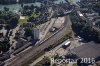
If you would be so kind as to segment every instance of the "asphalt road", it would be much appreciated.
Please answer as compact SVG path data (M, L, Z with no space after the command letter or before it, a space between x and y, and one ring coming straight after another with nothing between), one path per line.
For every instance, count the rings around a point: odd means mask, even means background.
M49 46L54 44L64 36L66 35L66 32L68 28L66 28L70 25L71 25L70 19L68 15L67 17L66 15L64 24L61 29L58 29L60 30L56 32L48 38L38 44L39 46L37 48L33 47L24 52L21 53L17 55L13 58L7 61L6 62L5 66L20 66L28 61L30 61L30 59L35 57L35 55L36 55L40 52L44 50L45 48L49 47Z

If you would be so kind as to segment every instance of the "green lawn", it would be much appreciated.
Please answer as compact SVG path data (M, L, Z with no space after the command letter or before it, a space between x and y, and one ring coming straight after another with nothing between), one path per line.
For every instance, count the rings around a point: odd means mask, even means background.
M24 19L19 19L19 25L21 25L27 22L27 21L29 17L27 16L23 16L26 18Z
M39 12L40 13L33 12L31 16L32 17L36 18L40 16L41 13Z
M19 19L19 25L21 25L27 22L28 18L29 20L29 16L22 16L26 18L24 19ZM41 13L39 12L40 13L33 12L31 16L30 17L34 17L35 18L39 17Z

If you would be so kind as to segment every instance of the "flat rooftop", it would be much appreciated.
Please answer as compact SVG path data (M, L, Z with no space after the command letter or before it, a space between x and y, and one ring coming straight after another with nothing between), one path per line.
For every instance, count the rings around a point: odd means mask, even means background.
M88 42L90 43L87 43L81 46L75 48L71 50L71 52L76 54L79 58L95 58L100 57L100 44L97 44L93 42Z

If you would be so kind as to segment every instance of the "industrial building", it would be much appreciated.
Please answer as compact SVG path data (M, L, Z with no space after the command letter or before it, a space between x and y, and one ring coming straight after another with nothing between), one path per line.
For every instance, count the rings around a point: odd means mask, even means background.
M34 28L34 39L38 40L40 36L40 32L38 28Z

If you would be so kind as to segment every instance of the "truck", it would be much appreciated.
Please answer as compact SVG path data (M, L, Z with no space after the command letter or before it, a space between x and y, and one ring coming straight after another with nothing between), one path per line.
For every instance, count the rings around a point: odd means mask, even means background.
M71 42L71 41L68 40L66 43L63 44L65 45L61 46L65 49L70 46Z

